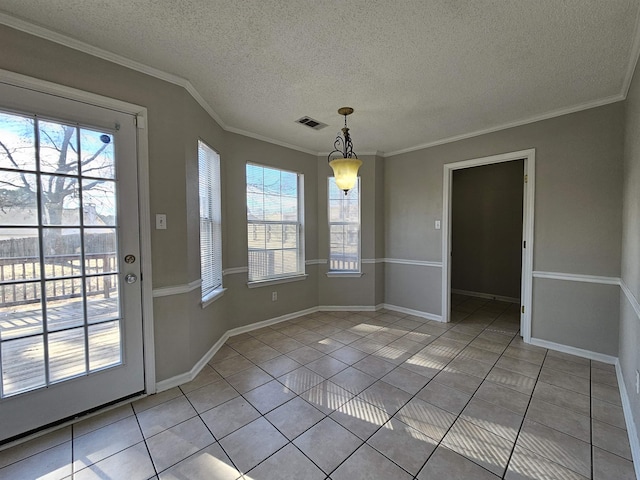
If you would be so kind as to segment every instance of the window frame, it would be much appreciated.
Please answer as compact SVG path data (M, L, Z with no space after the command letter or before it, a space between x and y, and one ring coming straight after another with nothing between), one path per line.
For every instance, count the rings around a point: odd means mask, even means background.
M361 177L357 176L358 208L358 218L357 223L346 221L332 222L331 217L331 196L330 192L332 185L338 188L335 182L335 176L328 176L327 181L327 214L328 236L328 260L327 258L328 269L327 276L340 276L344 277L351 276L358 277L362 276L362 224L361 220L362 216L361 203L362 194L361 189ZM357 225L358 232L357 251L357 269L344 269L332 268L331 229L332 225ZM354 189L350 189L348 194L340 199L344 201Z
M305 267L305 233L304 200L304 174L300 172L274 166L247 161L245 167L245 204L247 211L246 219L247 231L247 276L248 280L247 285L250 288L302 280L307 278ZM296 175L297 218L296 222L290 221L249 220L249 206L247 170L249 166L278 171ZM256 277L252 278L250 255L250 251L264 251L275 250L266 248L262 249L252 249L249 245L248 241L250 229L252 224L279 225L296 225L297 237L296 255L298 266L297 271L284 274Z
M203 140L198 138L198 143L199 223L200 262L201 270L201 300L203 309L222 295L226 289L223 285L222 250L222 210L221 206L222 200L221 161L220 154ZM208 240L211 245L211 261L205 263L205 257L206 253L203 249L203 225L205 221L210 227L210 236ZM207 189L205 193L207 199L209 216L203 217L202 201L203 197L203 189L206 185ZM202 176L203 164L205 160L212 163L206 166L209 176L204 186ZM206 153L205 159L201 155L202 151ZM213 282L208 282L209 277ZM206 272L207 268L211 272ZM218 234L216 239L216 230Z

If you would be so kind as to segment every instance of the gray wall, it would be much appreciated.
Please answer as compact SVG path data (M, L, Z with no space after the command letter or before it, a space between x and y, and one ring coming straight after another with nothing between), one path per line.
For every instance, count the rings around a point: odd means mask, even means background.
M619 359L637 431L640 432L640 395L635 394L635 372L640 369L640 312L632 307L634 303L637 308L640 297L640 107L640 70L636 68L633 81L626 102L626 125L624 149L623 217L622 234L622 268L621 279L631 295L631 301L623 291L620 296L620 334Z
M520 299L522 251L522 221L524 164L522 160L512 161L457 170L453 171L452 188L452 215L451 228L452 234L451 289Z
M308 261L326 257L326 250L320 258L319 242L326 246L326 176L329 172L325 159L321 170L316 156L224 131L183 88L37 37L0 25L0 68L143 106L148 109L149 173L151 214L167 213L167 230L151 230L152 242L153 288L183 286L200 278L197 140L202 139L221 154L223 237L223 269L247 267L247 246L245 180L245 163L249 161L300 172L305 175L305 254ZM306 265L307 278L303 281L249 289L246 272L224 275L225 294L205 309L201 309L199 289L183 294L153 298L157 380L161 381L189 371L227 330L260 321L316 307L321 295L323 304L373 306L383 302L384 268L379 264L369 263L364 266L365 275L360 279L349 279L349 291L339 278L329 285L324 265ZM377 190L383 183L383 158L373 156L364 159L365 190L363 202L363 258L372 259L383 252L383 197ZM271 302L271 291L278 291L278 301ZM324 217L319 228L318 216L323 210Z
M533 270L553 272L616 277L620 275L622 211L622 150L624 110L622 102L601 107L387 158L385 168L385 206L386 258L433 262L441 262L441 230L435 230L434 221L442 217L443 164L532 148L536 148L536 168ZM602 353L617 350L616 341L601 342L601 333L604 329L617 339L618 310L586 322L577 310L563 308L573 300L549 296L549 289L541 288L546 279L536 279L533 294L532 324L536 337ZM420 311L440 315L441 269L436 266L388 264L386 268L385 303L401 305L411 296L413 308ZM567 312L566 316L558 317L547 307L559 303L557 311ZM585 283L577 283L573 288L585 293L590 290ZM568 328L575 334L566 340L562 332ZM607 285L599 285L600 290L609 291Z

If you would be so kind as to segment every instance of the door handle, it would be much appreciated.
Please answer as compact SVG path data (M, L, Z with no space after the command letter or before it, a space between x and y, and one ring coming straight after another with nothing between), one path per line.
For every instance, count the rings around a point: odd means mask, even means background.
M130 273L125 276L125 281L127 284L131 284L136 283L137 280L137 276L134 274Z

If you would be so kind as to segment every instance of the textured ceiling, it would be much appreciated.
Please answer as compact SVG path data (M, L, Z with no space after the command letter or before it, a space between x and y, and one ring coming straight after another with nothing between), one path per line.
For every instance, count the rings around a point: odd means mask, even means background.
M188 80L227 129L288 144L314 152L328 152L343 119L335 113L340 106L352 106L356 112L348 119L356 152L396 152L608 102L624 98L637 57L637 23L640 0L382 0L244 0L228 1L194 0L169 1L147 0L0 0L0 9L10 16ZM305 114L330 126L317 132L294 122ZM0 20L11 24L5 15Z

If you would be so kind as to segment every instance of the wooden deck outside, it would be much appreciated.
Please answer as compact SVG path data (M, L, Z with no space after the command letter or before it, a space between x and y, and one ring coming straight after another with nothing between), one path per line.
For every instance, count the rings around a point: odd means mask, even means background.
M45 367L45 348L42 334L42 316L39 304L29 304L7 308L0 306L0 347L2 375L2 396L8 396L41 387L46 385ZM48 337L49 384L87 373L86 364L86 349L83 307L81 298L72 298L50 304L47 311ZM120 341L119 302L118 298L88 297L88 324L89 372L120 363L121 354Z

